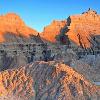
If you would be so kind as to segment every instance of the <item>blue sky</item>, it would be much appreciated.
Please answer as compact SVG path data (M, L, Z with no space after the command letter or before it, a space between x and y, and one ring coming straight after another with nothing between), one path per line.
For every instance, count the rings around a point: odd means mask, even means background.
M51 21L55 19L59 20L66 19L69 15L78 14L79 14L87 10L89 7L95 10L99 13L100 13L100 0L0 0L0 14L5 14L9 12L12 12L17 14L20 15L20 16L24 21L27 25L39 31L42 31L44 26L45 26L51 23Z

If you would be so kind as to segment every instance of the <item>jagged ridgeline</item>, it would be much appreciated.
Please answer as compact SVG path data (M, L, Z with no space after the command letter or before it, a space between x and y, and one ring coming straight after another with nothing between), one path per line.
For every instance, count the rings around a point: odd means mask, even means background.
M43 32L40 33L35 30L28 27L22 20L18 15L11 13L4 15L0 16L0 72L0 100L4 99L11 100L16 100L16 98L23 100L31 100L29 99L36 100L100 100L100 87L95 85L100 85L100 15L95 11L90 9L82 14L77 15L69 16L66 20L60 21L55 20L49 25L44 28Z

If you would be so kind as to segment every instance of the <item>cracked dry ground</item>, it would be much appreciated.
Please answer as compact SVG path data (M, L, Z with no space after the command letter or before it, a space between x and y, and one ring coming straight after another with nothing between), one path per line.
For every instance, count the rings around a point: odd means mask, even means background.
M62 63L60 63L53 61L49 62L45 62L41 61L42 62L35 62L31 64L27 65L23 67L20 67L16 69L11 69L4 71L0 73L0 100L39 100L100 100L100 87L95 86L82 75L77 72L70 67ZM4 98L6 99L3 99Z

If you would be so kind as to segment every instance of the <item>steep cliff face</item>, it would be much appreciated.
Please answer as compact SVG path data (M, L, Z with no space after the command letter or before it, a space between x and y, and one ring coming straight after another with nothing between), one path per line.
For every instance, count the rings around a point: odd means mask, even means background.
M5 15L1 15L0 18L0 42L3 42L7 40L5 38L6 34L10 33L16 35L21 35L27 37L29 37L30 34L32 34L36 35L37 33L37 31L33 29L32 29L25 25L25 24L19 16L13 13L9 13Z
M26 66L27 67L23 67L16 69L8 70L0 73L0 94L2 97L9 93L9 96L12 92L15 95L23 97L29 100L30 97L33 96L33 99L32 100L36 99L34 100L56 100L60 99L67 100L88 100L92 99L95 100L99 100L100 98L100 89L96 86L92 84L80 74L75 71L70 67L62 63L58 63L54 61L50 62L35 62L31 64ZM34 90L35 90L34 97L33 94ZM34 87L34 89L33 91L32 87Z
M57 41L56 38L57 35L61 35L62 33L68 36L70 40L74 43L79 46L81 45L82 47L87 48L91 46L95 46L96 48L97 44L98 41L95 41L96 38L94 40L94 36L97 37L100 36L100 17L99 13L98 15L96 11L89 9L88 11L81 14L70 16L68 18L66 22L66 20L62 21L54 21L49 25L45 27L43 32L42 33L42 37L52 42L56 42Z
M68 34L68 36L70 39L71 40L75 43L82 46L87 48L88 47L96 45L95 42L91 36L93 36L100 35L100 15L97 14L97 12L90 9L88 11L83 13L80 15L74 15L69 17L68 20L70 20L69 23L70 21L69 26L69 31L65 34Z
M78 45L81 45L83 47L97 46L98 38L95 42L94 35L97 39L97 37L100 37L100 15L97 14L97 12L90 9L88 11L83 13L80 15L74 15L69 17L68 20L58 21L54 20L51 24L45 27L43 32L39 34L41 35L40 36L46 40L47 40L54 43L55 42L58 40L55 38L59 35L63 34L68 35L69 39L73 42ZM18 36L22 36L29 37L30 34L37 35L38 33L37 31L26 26L25 24L19 16L13 13L8 13L8 14L0 16L0 42L2 42L8 39L11 35L8 34L12 34L15 35L10 38L14 37L14 41L15 39L16 34Z
M85 77L75 71L70 67L66 65L61 63L51 62L46 63L44 62L40 62L37 66L37 62L35 65L32 66L35 66L33 70L34 70L33 78L35 82L34 88L36 92L36 100L39 100L41 97L41 100L56 100L60 99L65 100L87 100L92 99L92 98L96 100L99 99L100 94L95 93L98 91L96 86L92 85L88 80L84 78Z
M51 42L55 42L56 40L56 36L60 34L62 29L66 26L67 22L66 20L60 21L58 21L54 20L51 24L45 27L43 32L41 34L42 37L47 40Z

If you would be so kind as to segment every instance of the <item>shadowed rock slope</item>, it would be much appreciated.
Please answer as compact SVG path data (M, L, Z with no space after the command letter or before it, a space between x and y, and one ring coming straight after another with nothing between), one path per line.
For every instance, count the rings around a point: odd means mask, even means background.
M67 21L65 20L60 21L54 20L50 25L46 26L41 34L41 38L42 37L47 40L54 43L56 42L56 36L60 34L61 34L61 29L62 29L67 25Z
M30 99L33 100L99 100L100 98L100 88L92 84L85 78L70 67L62 63L58 63L54 61L50 62L35 62L31 64L24 67L21 67L17 69L7 70L3 72L0 73L0 94L2 97L6 95L11 94L19 96L22 98L26 98L24 100L33 96L33 98ZM34 93L34 96L33 95Z

